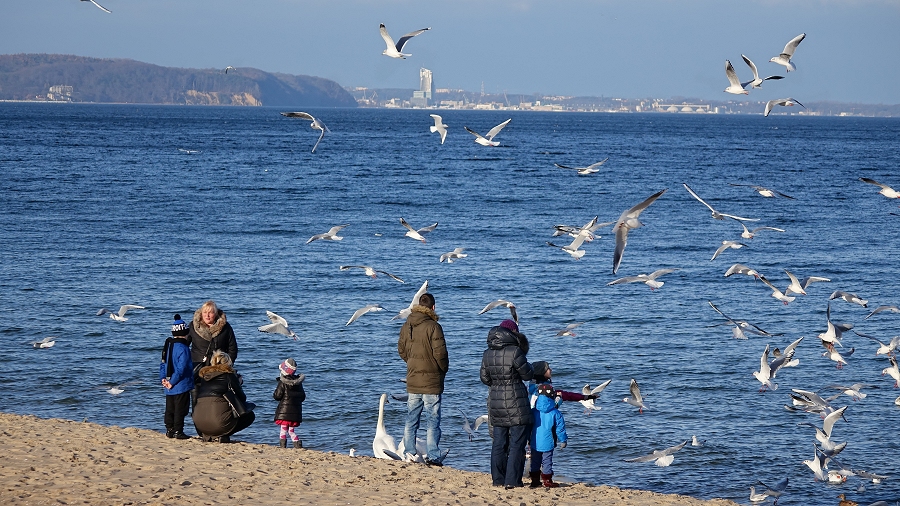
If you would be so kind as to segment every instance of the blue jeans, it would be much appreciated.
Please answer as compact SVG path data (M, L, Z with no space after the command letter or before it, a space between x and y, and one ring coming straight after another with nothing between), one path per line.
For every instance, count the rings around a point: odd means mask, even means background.
M492 431L493 437L491 459L491 472L493 485L498 486L502 485L511 486L522 486L522 479L525 462L525 447L531 435L531 424L508 427L493 426Z
M531 455L531 472L539 472L543 469L543 474L553 474L552 462L554 450L551 450L544 452L537 451L532 448Z
M420 422L420 417L424 408L427 432L426 441L427 448L426 459L434 461L440 461L441 457L439 446L441 434L440 424L441 394L420 394L408 393L408 406L403 442L405 453L417 454L415 442Z

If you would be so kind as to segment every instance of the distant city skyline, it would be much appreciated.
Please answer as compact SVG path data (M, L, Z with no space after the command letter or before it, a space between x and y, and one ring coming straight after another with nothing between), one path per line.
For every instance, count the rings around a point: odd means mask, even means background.
M0 53L57 53L106 58L128 58L164 66L203 68L253 67L268 71L327 77L347 87L416 88L422 67L433 71L435 88L463 89L493 93L623 97L692 97L708 100L728 100L737 97L726 93L725 60L730 60L742 82L752 78L740 55L745 54L755 62L762 77L775 74L787 77L750 91L750 100L792 97L800 100L900 104L894 84L900 77L896 48L900 47L900 2L893 0L747 0L741 3L706 0L617 2L589 0L550 3L528 0L417 2L410 0L312 2L303 0L274 0L252 3L229 0L155 1L111 0L101 2L112 14L78 0L34 0L9 3L0 22ZM377 24L384 23L394 39L419 28L432 28L408 42L403 52L413 55L405 60L386 57ZM787 74L783 67L769 62L793 36L807 34L793 58L798 70Z

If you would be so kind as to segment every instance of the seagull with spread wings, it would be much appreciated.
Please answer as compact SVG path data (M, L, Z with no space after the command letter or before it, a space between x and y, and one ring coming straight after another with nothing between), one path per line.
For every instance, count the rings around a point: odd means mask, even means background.
M745 218L737 216L719 212L706 202L698 195L685 183L682 184L688 192L697 200L705 206L711 211L713 219L722 220L726 218L731 218L740 221L759 221L759 219Z
M499 134L500 132L511 120L510 118L489 130L487 134L483 136L472 130L468 127L464 126L465 130L475 136L475 142L483 146L498 146L499 142L493 140L495 136Z
M799 43L805 38L806 34L802 33L791 40L787 43L783 50L778 56L772 57L769 61L786 67L786 71L790 72L797 69L791 59Z
M384 55L394 58L404 59L407 57L413 55L402 52L405 45L410 39L432 28L429 27L413 31L404 35L395 43L387 31L385 26L382 22L380 25L380 33L386 45L386 48L383 52Z
M603 160L599 162L590 165L586 167L573 167L562 165L555 163L553 164L558 168L571 170L575 170L580 175L587 175L599 172L599 167L606 163L609 159L608 157Z
M315 130L319 130L321 132L317 141L310 152L314 153L319 143L322 139L326 131L330 133L330 131L326 125L318 119L305 112L282 112L281 115L292 118L297 118L309 120L311 121L310 127Z
M273 312L267 310L266 315L272 323L257 328L260 332L281 334L291 338L294 340L298 340L299 336L290 329L288 322L284 318Z
M613 228L616 234L616 242L613 260L613 274L616 274L620 266L627 242L629 231L643 226L643 224L638 218L641 213L663 194L668 190L664 189L647 198L642 202L624 211L614 225Z

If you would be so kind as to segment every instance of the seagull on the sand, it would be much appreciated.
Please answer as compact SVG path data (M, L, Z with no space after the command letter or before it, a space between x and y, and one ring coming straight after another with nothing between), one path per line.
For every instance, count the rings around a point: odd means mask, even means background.
M294 340L298 340L299 336L290 329L288 322L284 318L273 312L267 310L266 315L272 323L257 328L260 332L275 333L290 337Z
M805 38L806 34L802 33L794 38L786 44L781 54L770 59L769 61L786 67L786 71L790 72L797 69L791 59L799 43Z
M315 130L319 130L321 132L316 142L311 151L313 153L314 153L319 143L322 139L326 131L330 133L330 131L326 125L318 119L305 112L283 112L280 114L286 117L305 119L311 121L310 127Z
M632 377L630 385L630 391L631 395L627 397L623 398L623 402L625 402L634 406L639 407L639 413L642 414L642 410L646 408L641 394L640 389L636 381Z
M340 230L350 225L348 224L344 224L342 225L334 226L324 233L314 235L304 244L308 244L314 241L318 240L339 241L343 239L343 237L337 235Z
M678 268L668 268L657 270L648 275L649 274L639 274L635 276L627 276L607 283L607 286L617 284L640 282L644 283L654 290L663 286L666 283L661 281L656 281L657 278L663 275L679 270Z
M44 349L54 347L57 337L53 336L48 336L39 341L33 342L32 344L35 349Z
M898 388L900 385L900 368L898 368L898 364L895 357L889 355L889 361L892 366L882 369L882 376L886 375L890 375L895 381L894 388Z
M345 326L349 325L355 321L363 315L370 312L379 311L385 309L378 304L369 304L355 311Z
M768 230L779 232L785 232L785 230L778 228L766 226L757 227L751 230L749 230L743 222L739 222L743 229L741 237L745 239L753 239L759 231Z
M900 198L900 193L889 186L878 182L874 180L869 178L861 177L860 181L870 184L875 185L880 187L881 189L878 193L888 198L894 198L892 199Z
M754 277L754 278L759 279L760 277L760 273L754 269L750 268L745 265L738 263L734 264L725 272L724 277L728 277L735 274L742 274Z
M112 312L111 310L104 308L100 309L96 314L98 316L108 313L110 318L119 322L123 322L129 320L124 316L129 310L142 309L146 309L142 306L136 305L122 305L117 312Z
M501 299L498 299L486 305L478 314L482 314L495 308L500 306L507 307L510 311L513 320L518 324L518 318L515 304L509 301Z
M574 170L580 175L587 175L599 172L599 167L603 165L609 159L608 157L603 160L599 162L590 165L586 167L571 167L554 163L557 168L565 169Z
M560 245L547 241L546 244L553 247L558 248L567 253L575 259L578 260L584 256L586 250L579 249L588 236L585 235L577 235L569 245Z
M752 88L760 88L762 84L765 80L779 80L784 78L784 76L773 75L765 78L760 78L758 72L756 65L746 56L742 54L742 58L752 71L753 75L753 80L742 84L745 88L748 84L752 86Z
M94 0L80 0L83 1L89 1L94 5L100 9L107 13L111 13L111 11L101 5Z
M584 413L590 415L593 411L600 410L601 406L595 406L594 399L611 383L611 379L600 384L592 389L588 383L582 389L582 394L589 398L579 401L585 408Z
M764 116L767 117L775 106L788 106L799 105L805 109L807 108L801 103L797 100L793 98L788 97L786 98L776 99L768 101L765 107Z
M567 336L576 337L576 334L572 331L587 322L570 323L563 329L550 329L551 332L555 332L555 336L558 337Z
M785 194L768 188L756 185L746 184L741 184L729 183L730 186L748 187L752 188L764 197L768 197L770 198L776 195L786 198L791 199L796 199L793 197Z
M383 54L392 58L397 58L404 59L412 54L402 53L405 44L412 38L432 28L429 27L413 31L404 35L395 43L387 31L385 26L382 22L380 25L380 33L386 45L386 48L383 52Z
M724 91L733 94L750 94L747 90L744 89L744 85L749 83L742 84L739 79L730 61L726 59L725 68L726 76L730 84Z
M623 212L612 228L616 234L616 243L613 260L613 274L616 274L619 268L627 242L629 231L644 225L637 219L643 210L644 210L663 194L668 190L664 189L648 197L642 202Z
M458 408L458 410L462 416L464 420L462 427L468 435L469 441L473 441L476 432L481 425L488 422L489 416L487 415L482 415L476 418L474 422L474 427L470 422L468 417L465 412Z
M464 258L469 255L463 253L464 248L458 247L453 250L453 251L442 254L439 258L439 262L443 262L452 263L457 259Z
M829 298L829 300L834 300L839 298L845 300L846 302L853 303L857 304L867 309L867 304L868 300L862 299L857 294L845 292L839 290L833 292Z
M401 225L407 229L405 236L423 242L421 243L426 243L426 241L422 234L428 233L433 231L438 225L438 223L425 227L419 229L415 229L402 217L400 217L400 221Z
M787 295L780 290L764 277L759 278L772 290L771 296L782 302L786 305L795 300L795 297Z
M900 308L896 305L883 305L876 308L868 315L863 319L867 319L872 316L881 312L885 311L889 311L893 313L900 313Z
M721 246L719 246L710 260L711 261L715 260L720 254L729 249L739 249L743 247L748 247L748 245L740 242L727 240L723 240Z
M384 274L393 279L401 283L405 283L401 278L385 271L375 269L369 266L355 265L348 265L344 266L339 266L339 270L343 271L354 268L358 268L363 269L364 273L371 278L376 279L378 273Z
M707 207L711 211L713 219L722 220L726 218L731 218L740 221L759 221L759 219L745 218L724 213L719 212L716 210L701 198L685 183L682 184L690 194L697 200Z
M673 462L675 453L682 449L687 444L687 440L681 443L681 444L667 448L663 450L654 450L651 454L640 457L623 460L626 462L644 462L655 461L655 465L662 467L667 467Z
M802 282L798 280L798 278L790 272L785 269L784 271L788 276L791 281L790 285L785 290L784 294L798 294L807 295L806 289L812 282L828 282L832 281L828 278L813 276L808 276L804 278Z
M393 320L403 318L407 318L411 313L413 307L419 304L419 300L422 295L427 292L428 288L428 280L425 280L418 291L414 295L410 304L408 307L403 309L396 315L390 320Z
M465 130L475 136L475 142L483 146L498 146L500 142L492 140L511 120L511 118L490 129L485 136L482 136L468 127L464 126Z
M440 136L441 140L441 144L443 144L447 135L447 129L448 125L444 124L440 115L434 114L429 114L434 121L434 125L430 126L430 132L433 133L437 132Z

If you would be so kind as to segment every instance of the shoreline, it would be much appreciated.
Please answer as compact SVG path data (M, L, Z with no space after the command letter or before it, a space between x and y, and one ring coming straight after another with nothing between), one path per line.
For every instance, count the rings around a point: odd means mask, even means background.
M725 506L737 504L723 499L703 500L686 496L581 484L564 484L555 489L518 488L510 491L492 486L489 474L453 469L311 450L282 449L272 445L242 443L238 434L231 444L202 443L199 439L175 440L153 430L98 425L93 423L0 413L0 443L7 456L0 461L0 499L4 505L61 504L119 504L146 505L225 504L282 504L286 502L327 505L350 504L462 504L466 505L559 503L575 505L646 506Z

